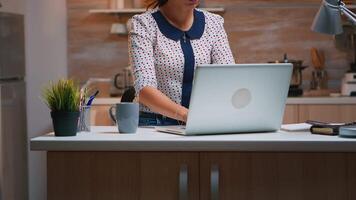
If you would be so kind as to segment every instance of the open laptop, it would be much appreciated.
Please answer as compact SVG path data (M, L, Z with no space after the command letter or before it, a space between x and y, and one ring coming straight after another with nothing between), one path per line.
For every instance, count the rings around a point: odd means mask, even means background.
M220 65L214 64L197 66L194 77L193 86L188 117L186 126L168 126L156 127L156 131L186 135L215 134L242 133L251 132L263 132L276 131L281 127L292 71L292 64L287 63L281 64L240 64Z

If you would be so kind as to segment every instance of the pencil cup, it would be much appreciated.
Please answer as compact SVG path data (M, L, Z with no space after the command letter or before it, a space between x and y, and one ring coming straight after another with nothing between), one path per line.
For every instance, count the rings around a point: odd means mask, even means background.
M80 115L78 125L78 132L90 132L90 123L91 119L90 118L90 114L91 106L83 106L80 112Z

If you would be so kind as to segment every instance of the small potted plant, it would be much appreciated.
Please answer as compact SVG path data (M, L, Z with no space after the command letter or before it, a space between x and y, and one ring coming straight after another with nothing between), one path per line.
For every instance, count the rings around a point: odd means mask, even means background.
M80 112L79 111L81 95L79 87L73 80L60 79L57 83L52 83L44 89L42 93L42 98L51 111L51 114L55 136L75 136L77 132L78 120Z

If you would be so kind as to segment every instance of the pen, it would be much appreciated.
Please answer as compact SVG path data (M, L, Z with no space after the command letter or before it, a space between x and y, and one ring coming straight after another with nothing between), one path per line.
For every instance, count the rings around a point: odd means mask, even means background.
M90 106L91 106L92 103L96 96L98 95L99 91L98 89L94 94L90 96L87 104L85 105Z

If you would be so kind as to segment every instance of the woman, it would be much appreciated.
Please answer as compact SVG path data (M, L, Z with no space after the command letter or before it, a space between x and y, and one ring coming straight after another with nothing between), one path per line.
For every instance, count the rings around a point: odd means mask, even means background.
M179 121L186 122L187 119L194 72L195 66L199 64L228 64L235 63L223 25L223 18L219 16L195 8L199 5L199 0L148 0L146 5L154 8L140 15L135 15L132 19L132 28L130 32L130 60L135 78L135 86L136 94L139 98L140 106L140 125L178 125Z

